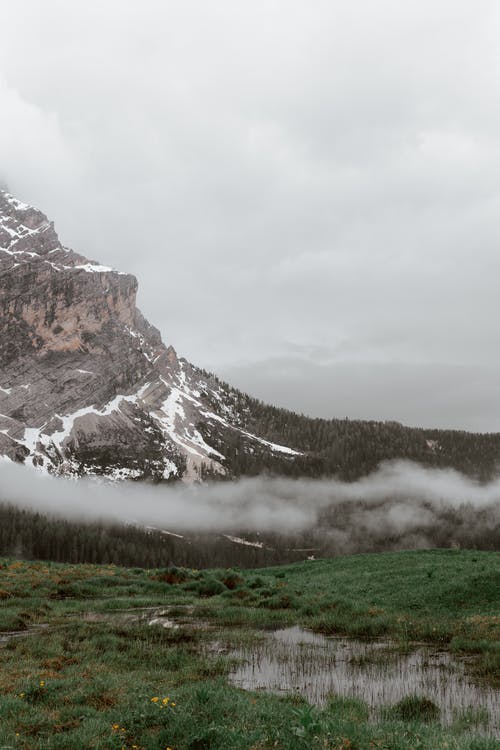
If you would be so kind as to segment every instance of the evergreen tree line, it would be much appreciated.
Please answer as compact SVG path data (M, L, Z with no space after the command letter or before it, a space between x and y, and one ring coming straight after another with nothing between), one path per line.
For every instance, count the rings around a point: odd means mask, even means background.
M193 532L183 538L131 525L68 520L0 503L0 556L70 563L114 564L128 567L163 568L173 565L194 568L221 567L259 567L305 560L310 557L329 557L346 554L409 549L459 547L497 551L500 547L500 508L477 508L472 504L465 504L459 508L433 507L423 501L406 504L423 509L422 520L400 525L381 522L393 502L401 509L402 498L392 498L375 505L362 500L337 503L324 509L315 528L293 533L262 532L258 534L243 530L235 535L263 546L247 546L232 541L222 534Z
M500 464L500 433L477 434L459 430L447 430L407 427L393 421L372 421L313 418L277 407L270 406L239 391L216 379L218 388L222 390L225 403L230 404L240 426L249 432L270 441L296 449L304 454L294 458L249 441L244 435L232 430L223 431L219 440L206 424L199 424L198 428L212 445L225 455L230 477L267 473L290 476L321 477L336 477L345 481L353 481L372 472L385 460L398 459L412 460L428 467L455 469L481 482L486 482L497 476Z
M0 503L0 556L71 563L114 564L129 567L155 568L176 565L199 568L210 567L256 567L296 561L304 558L302 537L286 538L273 537L273 546L267 545L262 549L233 543L223 535L215 534L192 533L185 539L131 525L76 521L17 508L9 504ZM291 546L302 548L296 553Z

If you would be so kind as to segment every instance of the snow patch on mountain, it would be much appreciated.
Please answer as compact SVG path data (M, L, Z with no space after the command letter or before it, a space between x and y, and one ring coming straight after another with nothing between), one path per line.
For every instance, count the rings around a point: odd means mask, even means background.
M242 538L224 534L223 536L230 541L234 543L242 545L256 548L261 549L264 547L264 543L260 542L253 542Z
M180 478L190 481L199 480L205 472L225 474L231 461L223 452L229 432L236 432L241 450L249 454L265 450L293 458L301 453L251 433L246 428L246 413L238 411L236 393L218 383L216 378L178 358L173 348L165 346L158 331L145 320L136 306L137 279L77 254L60 243L52 223L41 212L0 189L0 365L0 453L49 473L73 476L99 474L115 480L148 477L156 481Z

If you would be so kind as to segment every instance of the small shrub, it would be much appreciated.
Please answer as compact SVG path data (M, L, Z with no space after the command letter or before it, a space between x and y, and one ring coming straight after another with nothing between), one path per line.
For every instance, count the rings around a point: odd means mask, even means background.
M433 701L428 698L415 695L411 695L405 697L393 706L389 712L392 717L406 721L415 721L428 722L438 720L440 713L439 707Z
M200 597L209 597L217 595L222 593L227 589L222 582L214 578L207 578L198 583L198 593Z
M243 583L243 579L235 573L231 572L224 576L221 580L225 587L230 590L233 590Z
M185 582L188 578L185 571L181 570L177 568L173 567L161 572L157 576L152 576L152 580L156 580L161 581L167 583L171 585L176 585Z
M281 594L277 595L274 595L268 598L264 599L259 602L259 607L263 607L274 610L279 609L289 609L297 607L297 600L292 596L288 594Z

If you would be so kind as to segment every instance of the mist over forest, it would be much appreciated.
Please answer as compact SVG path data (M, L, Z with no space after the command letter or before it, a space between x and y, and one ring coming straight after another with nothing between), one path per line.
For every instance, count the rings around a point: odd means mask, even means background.
M500 479L483 485L452 470L430 470L409 462L392 462L357 482L259 477L230 482L166 486L137 483L114 485L100 481L56 479L6 463L1 465L0 554L27 558L74 562L111 563L152 567L164 565L232 565L255 566L319 557L378 551L451 547L492 550L500 546Z

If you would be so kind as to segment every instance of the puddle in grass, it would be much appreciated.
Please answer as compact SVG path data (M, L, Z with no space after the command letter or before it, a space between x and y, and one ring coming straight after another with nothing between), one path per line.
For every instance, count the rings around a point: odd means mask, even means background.
M50 627L46 622L41 624L33 625L22 630L8 631L4 631L0 632L0 647L5 646L8 642L16 639L25 638L30 636L37 635L42 631L46 630Z
M192 615L193 608L189 606L176 606L164 608L154 607L144 607L96 612L88 610L83 616L83 622L111 622L117 624L141 624L151 626L158 626L168 629L188 628L195 629L206 629L211 627L209 623L201 620L193 620Z
M449 724L462 712L480 712L485 717L483 725L474 728L500 737L500 693L492 688L474 683L467 673L467 660L422 646L405 653L397 650L395 645L387 642L362 642L348 639L327 637L296 627L292 627L267 634L265 638L250 647L243 647L230 651L227 655L242 661L231 671L230 680L233 685L250 690L266 689L275 692L298 693L313 704L323 705L330 695L353 697L366 702L371 709L393 705L406 696L413 695L429 698L440 707L442 721Z

